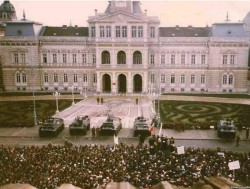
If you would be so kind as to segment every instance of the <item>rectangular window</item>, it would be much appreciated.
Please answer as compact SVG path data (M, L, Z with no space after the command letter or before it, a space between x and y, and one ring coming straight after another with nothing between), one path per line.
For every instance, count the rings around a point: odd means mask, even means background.
M77 54L72 54L72 59L73 63L77 63Z
M231 65L235 64L235 55L230 55L230 63Z
M68 77L67 73L64 73L64 83L67 83L68 81Z
M100 26L100 37L105 37L104 26Z
M141 38L143 37L143 26L138 26L138 37Z
M67 54L63 54L63 63L67 63Z
M47 63L47 54L45 53L44 52L42 56L43 58L42 62L43 60L43 63Z
M49 81L49 79L48 74L44 74L44 83L48 83Z
M173 53L171 56L171 64L175 64L175 55Z
M83 82L88 82L88 78L86 73L84 73L83 76Z
M122 26L122 36L123 38L127 37L127 26Z
M183 73L181 76L181 82L180 80L181 84L183 84L185 83L185 75Z
M201 75L201 84L205 84L205 75Z
M78 77L76 73L74 73L73 80L74 83L77 83L78 79Z
M26 83L26 74L23 73L22 76L22 82L25 83Z
M163 73L161 76L161 83L165 83L165 75Z
M14 63L19 63L18 54L16 52L14 55Z
M92 54L92 63L95 64L96 64L96 54Z
M205 75L201 75L201 84L204 84L205 82Z
M54 82L57 83L58 81L58 74L56 73L54 73Z
M201 55L201 64L206 64L206 55Z
M221 63L226 64L227 64L227 55L223 55L223 62Z
M165 64L165 54L161 54L161 64Z
M195 82L195 75L191 75L191 84L194 84Z
M121 35L120 26L116 26L116 37L121 37Z
M96 31L95 26L91 26L91 37L95 37L96 35Z
M151 26L150 29L150 37L153 38L155 37L155 27Z
M181 56L181 64L185 64L185 55L183 53Z
M175 75L173 73L171 76L170 83L173 84L175 83Z
M52 59L53 63L57 63L57 54L52 54Z
M106 26L106 37L111 37L111 26Z
M82 54L82 63L85 64L87 63L87 54Z
M132 36L133 38L137 37L136 32L137 34L137 27L136 26L132 26L132 30L131 28L132 32Z
M155 56L156 55L152 54L150 56L150 64L155 64Z
M21 61L22 63L26 63L26 57L25 53L22 53L21 56Z
M155 76L156 75L152 74L150 76L150 83L154 83L155 81Z
M195 55L191 55L191 64L195 64L196 63L195 60L196 56Z
M96 83L97 83L97 74L94 74L93 77L93 82Z

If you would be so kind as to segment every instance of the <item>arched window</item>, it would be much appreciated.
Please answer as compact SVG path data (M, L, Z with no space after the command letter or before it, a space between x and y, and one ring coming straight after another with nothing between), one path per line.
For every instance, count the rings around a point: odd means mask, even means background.
M102 64L110 64L110 53L107 51L103 51L102 54Z
M228 84L230 85L234 84L233 83L234 78L232 74L229 75Z
M25 73L22 73L22 82L25 83L27 82L26 75Z
M135 51L133 54L133 64L142 64L142 53L139 51Z
M16 81L17 83L21 83L21 77L20 73L16 73Z
M119 51L117 55L117 64L126 64L126 53L123 51Z
M222 80L222 84L225 85L227 84L227 76L228 75L224 74Z

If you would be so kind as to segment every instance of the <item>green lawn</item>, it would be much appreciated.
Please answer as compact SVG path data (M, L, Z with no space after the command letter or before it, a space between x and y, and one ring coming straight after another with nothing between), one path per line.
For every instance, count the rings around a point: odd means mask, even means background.
M195 127L200 128L207 129L211 125L216 125L216 122L221 119L232 119L236 121L239 126L247 126L250 122L250 105L230 104L214 103L202 102L198 102L176 101L160 101L160 110L162 122L164 123L165 128L184 127L187 129L192 129L194 125Z
M33 105L33 101L0 101L0 126L3 127L30 127L34 125L33 118L33 111L34 113ZM41 121L50 116L54 115L56 110L56 105L55 100L48 100L46 101L36 101L36 107L37 117L38 121ZM59 111L60 111L70 106L72 102L71 100L59 100Z
M195 96L208 97L212 97L227 98L239 98L246 99L250 98L250 95L246 94L217 94L201 93L165 93L161 95L168 95L183 96Z

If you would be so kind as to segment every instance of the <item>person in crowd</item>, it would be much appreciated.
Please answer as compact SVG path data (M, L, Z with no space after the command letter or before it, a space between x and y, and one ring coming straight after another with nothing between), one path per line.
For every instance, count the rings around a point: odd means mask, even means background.
M250 138L249 137L249 127L247 127L246 130L246 139Z
M92 137L95 138L96 134L96 129L94 125L91 130L92 134Z
M100 102L100 98L98 97L97 97L97 102L98 106Z
M138 188L149 188L162 181L167 181L177 186L186 187L190 187L201 178L211 176L223 176L236 182L245 181L250 180L250 153L239 153L228 151L223 151L219 148L213 149L187 148L184 154L178 154L176 148L167 137L153 135L150 139L149 145L145 144L141 145L128 145L120 143L114 147L113 145L84 145L76 146L66 140L64 145L26 146L0 146L0 186L12 183L28 183L40 189L54 189L64 183L70 183L78 187L86 189L104 187L110 182L128 182ZM233 171L228 169L228 163L239 159L241 167L233 175ZM172 146L173 150L169 147Z
M235 141L236 139L236 147L240 146L239 145L240 139L240 134L238 132L236 135Z

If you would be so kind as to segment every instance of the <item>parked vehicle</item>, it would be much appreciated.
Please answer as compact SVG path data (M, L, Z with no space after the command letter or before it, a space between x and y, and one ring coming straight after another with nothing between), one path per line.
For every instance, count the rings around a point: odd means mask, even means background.
M135 137L139 135L149 136L151 135L150 131L150 127L148 119L144 118L146 117L139 116L141 117L137 117L134 122L134 135Z
M235 124L233 120L219 120L217 125L217 129L218 137L234 138L235 138L236 134L236 128Z
M101 124L100 131L100 135L113 134L118 134L119 130L120 131L122 127L121 119L117 117L108 117L102 125Z
M83 135L87 134L87 132L90 128L90 120L88 116L86 115L82 116L80 116L76 117L74 121L69 125L69 129L70 135Z
M64 123L63 119L59 118L55 118L51 117L51 118L45 120L42 124L39 129L39 136L42 137L51 137L49 136L56 137L64 128Z

